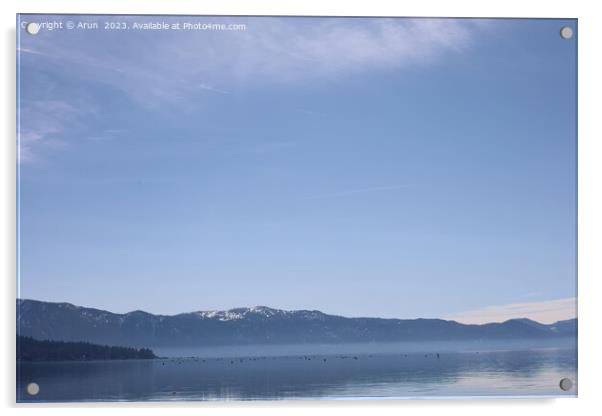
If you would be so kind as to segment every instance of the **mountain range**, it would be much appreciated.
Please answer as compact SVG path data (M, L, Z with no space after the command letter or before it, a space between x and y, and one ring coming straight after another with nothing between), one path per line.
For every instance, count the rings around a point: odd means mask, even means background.
M540 339L577 336L577 318L548 325L524 318L479 325L464 324L453 321L438 319L414 319L352 318L326 314L316 310L283 310L260 306L219 311L201 311L171 315L156 315L139 310L123 314L73 305L69 303L57 303L23 299L18 299L16 304L17 310L17 335L26 336L41 340L68 341L82 341L106 345L135 346L201 346L226 345L324 343L363 342L527 339Z

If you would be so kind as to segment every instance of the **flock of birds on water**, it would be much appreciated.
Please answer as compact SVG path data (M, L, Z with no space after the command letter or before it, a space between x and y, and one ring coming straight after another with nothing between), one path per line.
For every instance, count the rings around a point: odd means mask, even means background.
M171 358L167 360L162 360L162 365L164 366L168 363L182 364L186 361L192 361L200 363L204 363L208 361L218 361L229 362L229 365L240 364L251 361L274 360L281 358L298 358L299 360L312 361L322 361L323 363L327 363L329 358L332 360L336 359L343 360L347 359L358 360L360 359L361 355L340 355L325 357L313 355L304 355L302 356L293 357L287 356L274 356L270 357L264 356L236 358L226 358L222 357L214 358L186 357ZM440 359L440 353L434 353L432 354L424 354L424 358L434 357L432 358ZM407 358L409 354L401 354L401 357ZM372 355L367 355L366 358L372 358Z
M290 359L294 359L307 361L322 362L322 364L326 364L330 360L344 360L348 359L354 361L360 361L360 359L369 359L373 357L373 355L331 355L327 356L313 355L291 356L273 356L235 357L222 357L212 358L190 357L176 357L162 360L162 367L169 363L180 365L186 362L194 361L201 364L213 361L214 362L222 362L229 366L233 366L237 364L242 364L246 362L254 362L267 360ZM440 354L438 353L424 354L424 358L432 358L436 360L440 359ZM407 358L409 354L400 354L400 358ZM175 395L178 393L174 391L170 394ZM416 356L422 356L422 354L416 354Z

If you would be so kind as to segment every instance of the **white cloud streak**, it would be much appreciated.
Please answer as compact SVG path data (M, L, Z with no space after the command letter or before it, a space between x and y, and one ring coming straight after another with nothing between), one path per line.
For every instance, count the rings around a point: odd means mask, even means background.
M490 306L479 309L462 312L446 317L446 319L454 320L462 323L473 324L480 324L492 322L502 322L509 319L522 318L528 318L543 323L548 324L563 320L574 318L577 316L576 301L575 297L536 302L510 304Z
M35 55L37 60L100 83L108 84L125 92L143 105L151 105L149 98L175 102L191 96L195 89L211 92L230 92L232 88L244 88L279 83L296 83L319 79L338 82L344 76L372 70L394 70L410 66L432 64L447 53L461 53L468 49L482 31L483 23L468 19L313 18L240 18L214 17L219 22L245 22L248 30L240 32L128 32L123 39L104 36L96 40L85 37L71 36L58 42L54 37L27 39L28 44L21 46L20 53L27 55ZM183 18L166 17L165 20L175 21ZM127 17L126 20L140 20L140 17Z
M320 199L325 199L336 198L368 193L381 192L409 188L410 185L391 185L389 186L378 186L366 188L361 188L344 190L342 191L329 193L310 196L303 198L307 200Z
M224 23L246 23L247 30L234 32L154 31L99 33L77 32L64 36L57 32L45 32L37 36L22 37L19 48L20 64L29 71L21 80L21 154L24 159L35 154L34 147L40 146L52 136L57 137L73 123L86 120L81 113L56 107L40 110L27 105L35 99L39 101L69 102L82 88L71 90L68 98L60 91L48 91L46 97L40 88L34 89L30 80L38 72L51 81L56 77L90 85L89 91L108 88L120 91L139 107L162 114L195 111L209 105L216 95L231 96L248 89L281 86L296 87L311 82L343 82L346 77L373 71L396 71L408 67L434 64L448 53L465 53L483 31L484 22L468 19L319 18L289 18L275 17L241 18L223 17L200 18L162 16L162 20L173 22L192 19ZM157 20L153 17L119 16L120 21L136 21ZM94 96L86 96L93 106L103 107Z
M33 162L38 160L40 150L46 150L65 146L65 142L61 136L68 130L74 131L81 128L83 118L96 112L92 106L79 103L53 99L40 98L39 100L23 100L20 104L20 119L18 136L19 144L19 163Z

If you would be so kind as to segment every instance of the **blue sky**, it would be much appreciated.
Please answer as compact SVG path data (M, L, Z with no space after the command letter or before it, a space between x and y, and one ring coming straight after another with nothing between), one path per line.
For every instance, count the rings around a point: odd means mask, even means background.
M486 311L490 321L517 313L548 321L575 315L576 77L576 39L564 40L559 35L560 26L577 26L573 20L521 20L115 17L22 16L23 21L73 20L128 23L154 21L244 23L245 31L122 30L43 30L35 36L20 32L19 53L20 297L67 302L122 312L138 309L167 313L261 305L290 309L315 309L348 316L449 317L475 322Z

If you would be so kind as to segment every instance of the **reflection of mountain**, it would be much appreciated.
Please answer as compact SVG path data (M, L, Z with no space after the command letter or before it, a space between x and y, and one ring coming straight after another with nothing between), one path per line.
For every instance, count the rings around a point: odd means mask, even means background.
M171 316L155 315L140 311L120 314L63 303L54 303L29 300L17 300L17 334L40 339L71 341L84 341L103 344L131 346L193 346L255 344L404 341L501 339L542 339L576 335L576 319L545 325L526 319L515 319L504 322L479 325L468 325L437 319L415 319L409 320L370 318L349 318L305 310L287 311L265 307L239 308L226 311L210 311L186 313Z

